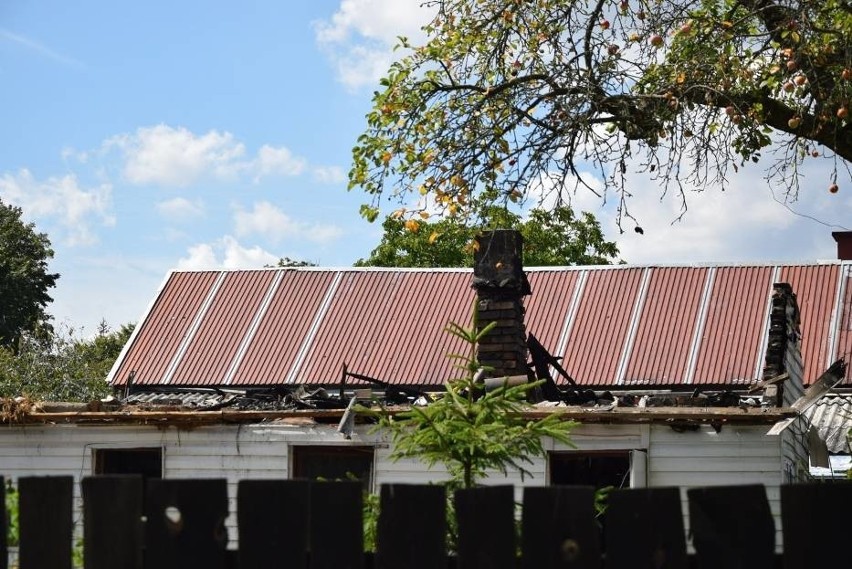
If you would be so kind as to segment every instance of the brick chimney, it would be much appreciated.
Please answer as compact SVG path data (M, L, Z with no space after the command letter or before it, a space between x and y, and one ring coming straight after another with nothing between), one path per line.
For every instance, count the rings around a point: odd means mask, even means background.
M474 255L474 274L472 286L476 291L479 329L493 322L497 323L494 329L486 335L477 347L477 356L480 363L493 369L489 375L496 377L527 375L527 353L523 298L531 292L522 264L523 239L519 232L512 230L496 230L482 233L476 240L478 247Z
M790 283L775 283L773 287L766 352L763 370L763 382L779 378L787 374L786 379L767 385L764 390L764 404L770 406L779 406L788 405L803 394L803 365L800 348L800 315L797 300Z
M852 260L852 231L840 231L836 232L832 232L832 236L837 243L837 255L839 260Z

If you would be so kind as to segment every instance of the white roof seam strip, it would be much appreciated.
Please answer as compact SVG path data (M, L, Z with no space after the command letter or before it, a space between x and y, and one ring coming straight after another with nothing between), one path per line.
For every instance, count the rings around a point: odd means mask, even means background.
M692 384L694 380L698 354L707 318L709 303L715 280L715 276L716 268L711 266L708 270L699 306L699 311L694 330L683 384Z
M205 317L223 282L227 273L223 270L217 278L190 326L181 342L160 383L165 385L170 383L176 370Z
M278 289L283 277L285 271L281 271L277 273L264 296L251 322L249 327L240 344L232 362L227 371L223 380L223 385L230 385L237 370L241 364L249 347L255 336L260 324L268 309L274 296Z
M631 355L640 318L647 297L648 285L654 268L649 267L643 271L639 289L635 303L631 315L630 324L621 353L621 357L616 371L615 380L615 385L623 385L625 380L626 368Z
M581 272L575 287L563 327L563 329L557 343L557 351L554 355L559 354L564 355L567 348L567 343L571 333L575 320L577 311L584 291L588 276L588 272Z
M290 384L294 382L303 364L307 353L324 318L343 276L343 271L336 273L335 277L330 285L304 340L296 356L295 356L293 365L284 382L286 384Z

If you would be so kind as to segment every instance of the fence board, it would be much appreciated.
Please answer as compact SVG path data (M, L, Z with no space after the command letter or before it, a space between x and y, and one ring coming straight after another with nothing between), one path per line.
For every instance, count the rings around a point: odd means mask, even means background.
M225 550L227 543L227 533L223 522L228 513L226 479L150 479L147 483L145 504L146 520L145 543L145 567L152 569L185 569L189 567L202 567L206 569L221 569L225 567Z
M689 489L687 493L689 504L690 526L693 536L693 542L700 568L753 569L772 569L775 565L775 527L764 487L760 485L745 485L736 487L712 487Z
M679 490L675 488L649 488L647 489L615 490L609 495L609 505L604 519L606 569L687 569L688 563Z
M239 565L241 569L269 569L278 568L307 569L308 527L310 500L310 482L299 480L243 480L238 483L238 505Z
M594 502L595 489L591 487L554 486L525 488L523 498L522 537L522 569L599 569L601 560L600 529L595 519Z
M73 524L72 517L73 477L67 476L54 477L23 477L19 479L19 569L70 569L72 565L71 549Z
M382 485L377 556L363 553L362 526L363 499L361 482L313 482L285 480L247 480L238 482L238 525L240 549L226 552L227 485L225 480L195 479L150 480L144 489L138 477L102 476L82 479L86 569L133 568L265 569L274 567L300 569L442 569L446 566L461 569L586 569L700 568L769 569L781 566L782 556L774 553L776 535L765 488L761 485L697 488L686 490L696 555L687 558L679 489L663 488L614 491L610 496L601 545L591 488L569 487L525 488L521 525L523 554L519 560L515 547L514 489L510 485L458 491L454 496L458 529L457 557L446 554L446 501L443 486ZM852 506L852 482L786 485L780 488L784 544L783 565L787 568L833 566L846 537L846 517ZM20 569L71 569L73 478L44 476L19 479ZM5 545L4 516L0 515L0 553ZM8 565L3 555L0 569Z
M376 569L445 569L447 564L446 541L446 492L444 486L426 485L385 484L381 487L380 510L377 536Z
M516 565L514 513L514 491L512 486L493 486L459 490L455 492L454 498L458 530L458 540L457 563L458 569L514 569Z
M82 489L84 520L84 569L112 569L117 568L142 569L142 546L143 481L141 476L131 476L99 476L84 478L81 483ZM100 544L109 544L108 548Z
M783 543L784 545L783 564L786 569L797 569L803 567L827 567L838 566L838 560L843 558L849 537L848 517L852 507L852 482L839 482L816 484L786 485L781 487Z
M362 513L363 505L363 487L361 481L339 481L335 482L311 482L310 498L311 502L310 529L310 569L360 569L364 566Z
M7 523L8 515L6 507L6 485L5 478L0 475L0 569L7 569L8 564L7 539Z

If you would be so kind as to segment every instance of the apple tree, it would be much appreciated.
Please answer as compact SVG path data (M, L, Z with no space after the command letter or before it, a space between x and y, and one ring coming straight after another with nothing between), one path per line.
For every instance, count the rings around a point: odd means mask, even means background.
M379 215L382 197L408 205L418 196L422 210L438 208L447 215L461 215L489 204L545 198L582 187L616 194L620 221L630 217L628 179L639 174L651 178L661 191L679 191L685 209L688 189L725 188L731 174L746 163L761 162L768 176L792 201L799 194L799 168L805 160L824 160L829 166L825 187L849 181L852 144L849 109L852 98L852 8L847 0L426 0L435 16L424 28L426 43L415 46L400 37L400 58L390 68L374 97L366 128L354 148L349 188L362 188L370 198L360 212L371 221ZM405 213L410 219L418 214L409 207Z

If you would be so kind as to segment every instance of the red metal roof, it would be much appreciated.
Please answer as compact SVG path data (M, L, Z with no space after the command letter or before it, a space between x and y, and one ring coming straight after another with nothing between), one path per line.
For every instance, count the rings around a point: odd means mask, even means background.
M449 321L468 325L474 300L471 270L285 268L170 273L108 378L116 386L125 385L132 371L136 386L186 386L338 385L345 364L350 371L397 385L437 386L457 373L447 355L464 349L462 342L443 331ZM784 265L708 265L702 266L527 268L533 295L526 297L526 326L581 385L609 388L623 386L736 385L760 379L765 351L770 293L774 282L790 282L801 309L802 354L806 382L816 379L831 362L852 352L852 263L837 263Z

